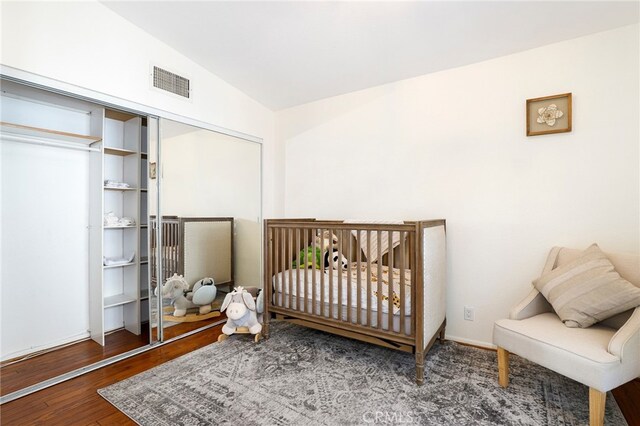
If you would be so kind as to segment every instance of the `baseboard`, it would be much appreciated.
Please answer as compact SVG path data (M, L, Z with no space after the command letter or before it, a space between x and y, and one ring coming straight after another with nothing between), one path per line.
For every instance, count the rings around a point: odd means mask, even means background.
M0 360L3 365L28 356L35 356L42 353L56 349L59 347L65 346L79 342L88 339L91 335L87 332L61 339L41 345L3 355Z
M446 333L445 338L446 340L450 340L459 343L467 345L474 346L485 349L489 349L496 350L497 346L493 344L481 341L474 340L456 336L453 336Z

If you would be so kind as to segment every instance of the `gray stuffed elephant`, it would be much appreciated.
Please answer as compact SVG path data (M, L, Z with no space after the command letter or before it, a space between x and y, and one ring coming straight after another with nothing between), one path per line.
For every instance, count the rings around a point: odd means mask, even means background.
M258 320L255 301L253 296L242 287L238 287L226 296L220 310L223 313L226 309L228 319L222 330L225 335L231 335L235 333L237 327L248 327L250 334L258 334L262 331L262 326Z

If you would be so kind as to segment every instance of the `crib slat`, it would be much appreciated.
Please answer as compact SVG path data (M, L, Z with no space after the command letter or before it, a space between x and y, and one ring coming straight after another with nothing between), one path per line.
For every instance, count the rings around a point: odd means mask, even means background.
M406 334L405 321L405 308L406 310L405 301L405 242L406 232L400 232L400 248L399 252L400 260L399 258L400 278L400 325L399 329L401 334Z
M343 279L342 268L338 272L338 298L337 302L338 310L338 320L342 320L342 294L343 296L342 289L342 283ZM342 230L340 230L338 234L338 259L341 260L342 250ZM338 264L341 265L341 262Z
M282 285L280 293L280 306L285 308L285 295L286 273L286 243L285 245L286 239L286 228L281 228L281 239L280 243L281 249L281 267L282 281Z
M377 280L377 293L378 291L377 300L377 328L382 330L382 265L382 245L381 243L382 231L378 230L377 233L377 264L378 266L377 271L378 275Z
M278 272L278 242L279 230L270 228L272 237L271 244L271 252L272 250L271 259L271 273L270 280L272 276L273 283L271 295L271 300L267 303L272 303L276 306L278 305L277 298L273 296L278 294L278 290L280 287L280 275ZM272 284L268 281L265 286Z
M288 294L289 298L288 303L288 308L293 309L292 305L293 299L293 272L292 268L293 250L293 243L292 228L287 228L288 244L288 257L287 266L289 274L288 289Z
M323 239L324 229L321 228L320 231L319 238L321 245L318 249L321 251L320 278L321 292L319 296L320 312L321 316L325 317L325 312L324 305L326 301L325 294L325 274L324 267L322 261L323 249L322 245Z
M330 260L332 255L334 246L333 243L333 230L330 229L329 232L329 264L328 268L329 272L329 317L333 319L333 265Z
M360 230L358 230L356 236L357 234L356 243L356 305L356 322L359 326L363 323L361 321L360 308L361 310L360 302L360 298L362 290L362 278L360 273L362 262L362 255L359 253L362 251L360 245Z
M393 301L393 297L394 293L393 289L394 277L393 279L394 270L393 266L394 262L393 243L393 231L388 231L389 244L388 265L389 270L388 297L388 330L393 331L394 306Z
M315 305L316 303L316 290L317 292L316 285L316 260L315 262L317 249L315 235L311 235L312 241L312 253L313 257L312 264L312 303L311 310L312 314L316 314L317 310ZM315 232L317 231L312 231Z
M299 260L295 263L297 264L296 273L296 293L295 302L296 310L300 311L300 301L301 297L300 288L300 264ZM296 249L293 255L297 256L300 252L300 228L295 228Z
M366 253L367 261L367 291L366 295L367 307L367 321L366 325L370 327L372 326L371 317L371 305L373 296L371 290L371 231L367 229L367 255Z
M351 266L352 248L352 240L351 236L350 231L346 231L348 240L347 247L347 292L347 322L352 323L352 313L351 315L352 307L352 270ZM345 232L343 229L343 238Z
M174 225L172 228L173 230L172 253L174 257L174 270L169 272L176 272L184 274L184 271L179 268L181 257L180 255L178 233L178 227ZM167 277L170 277L174 274L172 274Z
M303 307L302 311L306 313L308 310L308 277L306 261L303 269L304 277L304 290L303 303ZM305 243L305 261L309 260L308 257L308 251L306 251L306 244L308 244L308 229L304 229L303 234L303 240Z
M356 312L357 322L358 326L362 324L361 313L361 289L362 285L361 268L361 242L361 231L357 229L356 248L356 254L357 278L357 298L356 302L357 306Z
M417 313L416 310L416 301L415 297L416 291L416 258L415 260L416 252L416 240L414 232L409 232L409 246L410 250L409 259L411 271L411 297L412 317L410 323L410 335L415 337L415 325Z

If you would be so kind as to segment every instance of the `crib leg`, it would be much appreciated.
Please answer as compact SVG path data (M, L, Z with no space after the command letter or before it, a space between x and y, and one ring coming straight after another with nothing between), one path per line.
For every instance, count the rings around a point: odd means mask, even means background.
M270 313L267 313L267 314L263 316L263 325L262 330L261 332L262 336L265 340L269 338L270 334L269 335L270 329L270 317L271 317Z
M419 385L423 385L424 381L424 354L421 352L416 352L415 357L416 355L416 383Z
M439 336L438 338L441 344L444 343L445 337L445 327L443 327L440 331Z

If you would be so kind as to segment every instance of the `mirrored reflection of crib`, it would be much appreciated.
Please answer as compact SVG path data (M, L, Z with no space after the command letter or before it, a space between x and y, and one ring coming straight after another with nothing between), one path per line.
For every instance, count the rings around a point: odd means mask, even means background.
M205 277L213 277L216 286L228 286L230 290L234 284L233 271L233 241L234 219L226 217L188 217L164 216L161 229L162 243L157 251L157 232L158 224L155 216L151 216L149 225L151 230L150 249L151 285L154 290L158 282L158 250L162 260L162 271L161 282L164 282L175 273L183 275L189 284Z
M444 220L406 221L399 223L362 223L305 219L274 219L265 221L264 264L264 284L265 298L263 334L268 339L271 314L281 320L414 354L416 362L416 382L421 385L424 380L424 356L437 338L444 339L445 321L446 261L446 236ZM325 262L315 260L317 250L324 254ZM327 261L327 254L334 254L328 258L345 260Z

